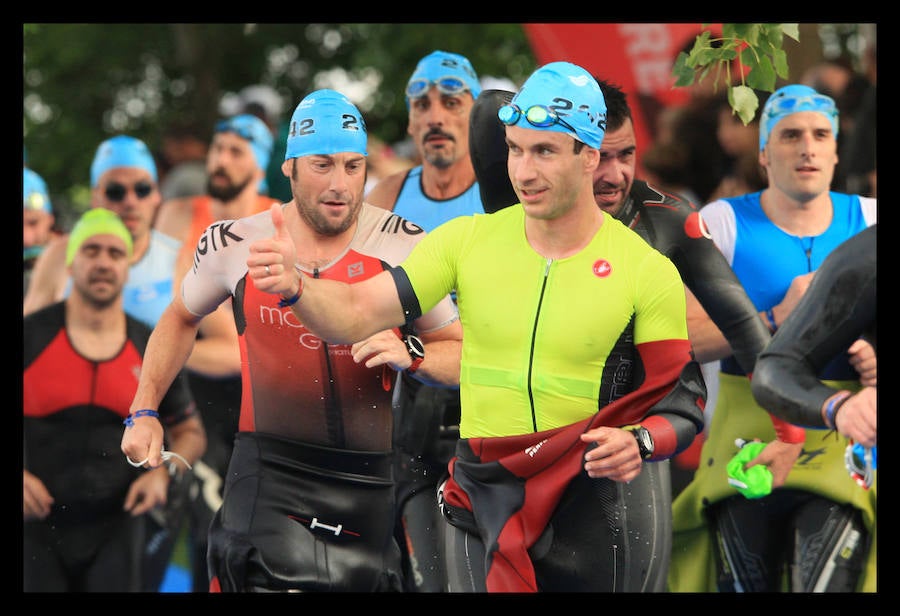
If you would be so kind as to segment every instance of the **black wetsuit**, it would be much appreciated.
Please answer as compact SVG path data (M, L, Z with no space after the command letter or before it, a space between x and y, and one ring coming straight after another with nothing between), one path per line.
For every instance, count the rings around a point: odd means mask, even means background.
M873 225L843 242L823 261L803 298L778 330L767 347L759 356L751 387L757 402L771 412L794 424L815 428L827 428L820 413L825 400L834 394L835 390L821 382L816 376L832 359L846 349L858 338L863 337L875 346L876 341L877 225Z
M144 516L134 518L122 508L128 488L142 471L128 464L120 449L123 426L136 390L144 351L151 329L135 319L127 317L127 339L121 350L107 361L86 360L71 346L65 326L65 302L56 303L23 318L24 342L23 413L24 468L40 478L55 500L47 519L24 521L23 570L25 592L100 591L118 592L140 590ZM160 405L159 414L164 426L175 425L196 413L182 374L178 376Z

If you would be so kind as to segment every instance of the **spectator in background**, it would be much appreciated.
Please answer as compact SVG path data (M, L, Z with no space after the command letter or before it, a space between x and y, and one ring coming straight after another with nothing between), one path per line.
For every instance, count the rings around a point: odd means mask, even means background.
M395 173L380 181L367 196L367 201L415 223L429 232L449 220L459 216L485 212L470 155L469 126L471 110L482 89L477 75L468 58L455 53L437 50L421 58L410 76L405 91L408 114L408 131L422 164ZM441 546L435 529L439 522L435 501L437 487L443 479L459 433L460 402L458 388L436 387L421 384L404 371L398 382L399 393L395 400L394 443L398 455L395 473L399 514L397 533L404 556L406 590L421 592L438 592L446 589Z
M759 191L767 187L767 180L763 168L758 161L759 125L758 114L746 125L734 111L728 101L727 93L716 98L719 102L717 120L717 139L725 156L725 168L723 177L711 196L711 200ZM766 97L761 97L760 106L765 104Z
M220 113L226 117L244 114L254 115L265 122L273 136L274 142L271 159L266 169L265 178L260 188L260 193L268 195L280 202L287 202L292 198L289 181L282 175L280 162L284 156L289 124L287 118L283 118L284 101L281 95L271 86L260 84L253 84L245 87L236 94L231 93L223 97L219 106Z
M23 446L23 579L25 592L118 592L142 590L145 513L166 503L171 477L186 470L176 459L144 473L128 465L119 450L123 419L129 416L129 404L136 390L150 328L124 312L122 291L128 278L133 246L132 236L117 214L100 207L86 212L68 235L64 268L71 273L73 289L66 299L24 317ZM164 396L158 415L166 428L166 448L190 465L198 459L205 447L204 430L180 374Z
M200 194L204 191L207 179L205 162L208 141L196 125L188 121L176 121L167 126L162 135L160 147L160 190L163 201Z
M863 71L870 84L863 95L857 112L853 135L846 140L845 154L841 160L845 163L847 191L873 197L877 196L876 154L877 150L876 138L877 114L877 72L876 45L874 41L869 41L863 55Z
M32 170L25 167L23 173L23 297L28 288L32 269L38 257L53 238L59 235L55 230L56 218L54 214L46 183L41 176Z

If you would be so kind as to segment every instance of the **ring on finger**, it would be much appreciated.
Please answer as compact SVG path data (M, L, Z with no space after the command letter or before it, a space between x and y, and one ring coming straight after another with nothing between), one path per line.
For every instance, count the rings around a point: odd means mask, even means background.
M271 273L269 265L267 265L269 264L265 265L265 269L267 276L271 276Z

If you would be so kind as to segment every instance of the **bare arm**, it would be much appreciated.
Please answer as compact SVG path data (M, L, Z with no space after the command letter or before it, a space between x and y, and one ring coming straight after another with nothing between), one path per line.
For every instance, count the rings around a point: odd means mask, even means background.
M379 181L372 189L366 197L366 202L389 211L393 211L399 193L408 171L404 171L393 174Z
M28 289L23 302L23 314L27 315L62 299L67 278L65 262L65 256L68 243L68 235L63 235L52 239L36 261L33 268Z
M164 311L150 337L146 348L138 387L130 408L130 413L140 409L156 410L178 373L185 364L193 346L200 320L185 308L180 298L176 298ZM160 453L163 446L163 429L158 419L151 417L134 418L134 426L124 430L121 449L133 461L147 460L150 467L159 466L162 462Z
M197 373L212 377L222 377L239 375L241 370L240 350L238 337L231 310L231 302L227 301L222 304L213 312L202 319L199 324L200 337L195 341L192 351L185 365L189 369Z
M406 321L396 286L390 273L385 271L359 283L351 284L332 280L318 279L302 276L291 266L285 267L284 263L293 264L296 260L296 248L284 225L284 214L279 204L274 204L270 210L276 231L275 236L253 242L247 262L249 276L259 290L290 298L301 292L301 298L290 307L293 313L316 335L332 343L352 344L382 330L403 325ZM265 271L268 264L271 274Z

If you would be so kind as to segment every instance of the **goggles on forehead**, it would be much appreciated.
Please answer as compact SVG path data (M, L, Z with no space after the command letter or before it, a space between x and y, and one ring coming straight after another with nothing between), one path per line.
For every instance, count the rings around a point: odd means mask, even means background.
M408 84L405 92L407 97L411 99L417 98L425 96L432 84L436 86L440 93L447 95L457 95L469 89L466 83L460 78L452 76L447 76L434 80L430 80L426 78L419 78L411 80Z
M874 471L876 468L876 448L866 448L851 441L847 446L845 450L844 462L850 476L859 486L866 490L870 488L874 480Z
M838 111L834 100L827 96L819 94L802 96L784 96L776 98L771 104L767 106L766 114L770 118L781 115L802 111L810 111L821 112L834 117L838 116Z
M501 106L498 112L498 117L503 124L508 126L516 124L520 117L524 117L528 123L535 127L544 128L549 127L555 124L559 124L577 134L577 131L568 123L564 120L552 109L543 105L533 105L523 112L523 110L515 104L511 103Z

